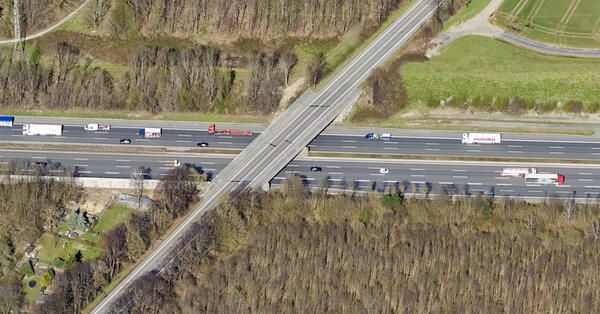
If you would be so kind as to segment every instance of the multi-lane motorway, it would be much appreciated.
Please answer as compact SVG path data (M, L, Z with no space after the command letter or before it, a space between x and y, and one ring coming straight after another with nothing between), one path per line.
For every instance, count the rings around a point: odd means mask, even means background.
M434 131L428 135L408 136L399 131L393 131L391 141L378 141L365 139L364 134L325 133L318 136L308 145L313 152L356 153L400 155L480 157L491 158L526 158L584 160L600 160L600 139L595 140L580 136L556 136L552 139L543 139L531 137L525 139L517 135L505 134L502 145L465 145L460 142L461 132L444 132L437 135ZM74 144L119 145L119 140L125 138L132 139L132 145L155 147L193 148L200 142L207 142L210 148L242 150L261 133L256 132L251 136L235 136L213 135L204 130L184 129L164 129L162 137L149 139L138 137L136 128L113 127L110 132L95 132L85 131L82 126L64 126L64 136L54 137L22 136L21 125L17 124L12 128L0 128L0 143L51 143ZM244 129L242 124L238 129Z
M401 188L408 193L419 193L428 192L436 195L442 187L457 194L482 194L498 196L518 196L531 198L554 197L597 198L600 192L600 165L552 165L520 164L496 162L424 161L394 160L311 158L293 160L271 180L273 186L280 186L289 175L300 176L309 188L319 188L325 180L331 191L384 191L389 187ZM77 175L83 177L129 178L132 170L143 167L149 178L159 178L175 167L172 161L176 159L214 177L234 158L230 156L188 154L147 154L44 152L0 149L0 165L7 165L11 160L26 159L40 161L51 160L77 169ZM567 183L561 186L545 185L525 185L523 178L508 178L498 175L505 166L537 166L540 172L560 173L566 176ZM379 172L380 168L387 168L390 173L384 174ZM311 167L320 167L322 171L311 171Z

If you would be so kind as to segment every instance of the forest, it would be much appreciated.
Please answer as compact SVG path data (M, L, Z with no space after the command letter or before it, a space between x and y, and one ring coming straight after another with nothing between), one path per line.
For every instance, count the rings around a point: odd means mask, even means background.
M159 277L149 274L138 280L134 288L117 306L135 313L329 312L359 313L370 312L479 312L482 308L492 312L597 312L600 308L600 267L597 260L600 247L600 205L596 202L584 204L549 199L540 205L505 199L492 200L482 196L458 198L442 195L429 199L404 199L401 193L363 196L349 195L328 195L325 190L308 193L298 178L291 178L283 190L266 193L242 192L224 201L195 228L182 243L179 256Z

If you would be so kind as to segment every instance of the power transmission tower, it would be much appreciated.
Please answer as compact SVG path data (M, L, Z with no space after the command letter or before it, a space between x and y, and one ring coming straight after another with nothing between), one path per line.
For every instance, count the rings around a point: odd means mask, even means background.
M13 14L14 32L15 38L14 53L17 57L18 56L22 55L24 50L24 44L21 29L21 18L20 16L18 0L13 0Z

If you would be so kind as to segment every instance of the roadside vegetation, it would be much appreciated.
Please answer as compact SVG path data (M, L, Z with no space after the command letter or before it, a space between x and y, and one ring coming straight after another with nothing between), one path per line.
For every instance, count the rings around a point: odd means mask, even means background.
M591 48L600 48L600 3L595 0L575 0L555 1L533 0L505 0L500 9L494 16L495 23L510 31L525 37L555 45Z
M326 185L319 191L309 194L298 177L290 177L282 190L265 193L245 192L226 199L188 234L181 247L180 254L160 276L149 274L139 279L119 305L133 313L144 312L192 313L201 312L413 312L425 309L429 311L476 312L483 308L498 312L532 311L553 312L584 312L600 306L597 257L600 246L600 208L597 202L581 205L549 199L541 204L481 197L454 197L444 194L432 198L404 199L400 191L365 196L347 195L326 195Z
M399 70L408 92L408 102L414 105L435 108L441 106L460 107L487 112L494 111L517 115L529 112L543 113L561 111L569 113L595 113L600 107L600 95L596 94L600 64L594 60L559 57L542 55L491 39L474 36L469 36L457 40L449 45L441 55L427 62L406 64Z
M222 120L219 115L243 121L248 116L268 116L296 97L308 86L315 85L350 56L363 40L375 31L405 1L401 0L367 0L340 3L320 0L301 3L292 0L234 1L212 1L205 3L128 0L92 0L83 10L56 31L26 45L24 58L13 58L11 49L4 50L0 60L0 81L5 82L0 101L0 108L18 113L41 112L66 114L116 112L123 115L168 117L182 113L194 113L193 118ZM46 0L48 6L57 5L66 10L82 2ZM10 24L11 3L6 3L2 15L3 22ZM22 4L24 12L34 11L38 8Z

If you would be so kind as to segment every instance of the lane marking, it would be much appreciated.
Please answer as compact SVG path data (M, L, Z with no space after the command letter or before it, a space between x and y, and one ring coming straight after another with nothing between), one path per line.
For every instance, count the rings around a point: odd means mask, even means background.
M436 149L438 148L434 149L424 149L427 151L438 151L441 149Z
M192 141L186 140L176 140L177 143L189 143Z
M112 175L118 175L121 173L119 172L104 172L105 174Z
M573 192L571 191L556 191L556 193L563 194L570 194Z
M109 138L98 137L94 137L93 139L98 140L109 140Z
M360 182L372 182L370 180L362 179L358 179L353 181Z
M342 146L342 148L349 149L355 149L358 147L354 146Z
M382 182L387 183L397 183L400 181L394 180L385 180Z
M73 158L73 160L78 161L87 161L90 159L86 158Z
M512 186L512 184L508 183L499 183L495 185L502 186Z
M560 154L564 154L564 152L550 152L550 154L555 154L556 155Z
M551 146L548 148L553 149L564 149L564 147L560 146Z
M123 160L118 159L118 160L115 161L119 162L130 162L130 160Z
M382 143L387 144L399 144L399 142L391 141L385 141Z
M410 181L411 184L424 184L427 182L423 181Z
M372 176L382 176L385 174L376 173L378 174L369 174Z
M125 166L117 165L116 168L131 168L131 166Z
M508 151L508 153L522 153L522 151Z
M423 171L426 169L418 168L410 168L411 171Z
M299 167L299 165L293 164L288 164L287 168L288 167L295 168Z
M468 178L468 176L451 176L454 178L458 178L463 179Z
M481 150L467 150L467 152L481 152Z
M339 172L329 172L330 175L342 175L345 173Z
M578 173L578 175L594 175L591 173L585 172L582 172Z
M507 180L511 178L507 177L494 177L494 179L499 180Z
M325 168L338 169L342 167L339 166L325 166Z
M438 182L438 184L443 185L451 185L455 183L451 182Z
M583 186L586 188L596 188L600 189L600 186Z
M526 192L531 193L543 193L543 191L537 190L529 190Z
M467 172L467 170L461 169L452 169L452 172Z
M342 140L343 143L355 143L358 141L352 140Z
M508 145L508 147L513 148L521 148L524 146L518 145Z
M477 183L467 183L467 185L481 186L482 184L483 183L479 183L475 182Z
M425 177L425 175L409 175L412 177Z
M394 147L384 147L384 150L397 150L400 148Z
M217 144L230 145L234 144L231 142L217 142Z
M46 157L34 156L30 157L33 159L48 159Z
M594 180L592 179L578 179L578 181L585 182L591 182Z
M425 145L433 145L436 146L441 144L439 143L430 143L426 142Z
M176 136L181 137L192 137L192 135L190 134L179 134Z
M77 167L88 167L88 165L82 164L75 164L72 166Z
M513 190L498 190L501 192L506 192L511 193L515 191Z
M77 171L77 173L84 174L90 174L93 172L89 171Z

